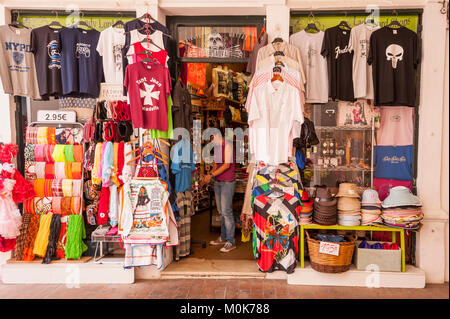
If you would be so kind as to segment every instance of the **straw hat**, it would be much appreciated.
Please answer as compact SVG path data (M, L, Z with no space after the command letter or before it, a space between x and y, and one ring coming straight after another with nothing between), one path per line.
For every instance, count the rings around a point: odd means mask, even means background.
M358 193L356 184L352 183L341 183L339 186L339 190L337 195L335 196L338 197L351 197L360 198L360 196Z
M351 211L356 210L360 210L361 204L360 206L360 202L357 198L349 197L341 197L338 199L337 208L340 210Z

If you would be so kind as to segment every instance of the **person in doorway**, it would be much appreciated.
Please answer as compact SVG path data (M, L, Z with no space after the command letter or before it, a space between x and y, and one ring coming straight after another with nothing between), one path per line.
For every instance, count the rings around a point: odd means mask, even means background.
M222 252L228 252L236 248L235 239L235 221L232 206L235 187L235 166L233 152L233 146L231 142L225 141L222 132L218 131L213 137L213 142L215 146L213 167L211 171L201 179L201 186L212 181L214 182L214 189L217 209L221 219L221 235L215 240L210 242L211 245L224 245L220 250Z

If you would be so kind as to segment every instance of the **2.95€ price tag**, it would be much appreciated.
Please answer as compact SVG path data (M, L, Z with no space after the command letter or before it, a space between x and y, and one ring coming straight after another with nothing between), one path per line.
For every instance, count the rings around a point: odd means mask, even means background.
M339 256L339 251L340 245L338 244L333 243L329 242L321 242L320 244L319 253L322 253L332 255Z
M75 111L67 111L47 110L39 110L37 113L37 121L40 122L63 122L72 123L76 122L76 115Z

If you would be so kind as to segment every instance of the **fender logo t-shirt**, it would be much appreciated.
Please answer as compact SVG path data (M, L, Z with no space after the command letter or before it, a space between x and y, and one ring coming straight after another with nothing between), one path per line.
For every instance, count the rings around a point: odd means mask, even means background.
M138 62L127 66L125 76L124 85L127 89L130 102L131 117L134 127L138 127L146 129L154 129L162 131L168 131L168 106L167 99L170 94L171 88L170 76L168 69L159 64L155 63Z

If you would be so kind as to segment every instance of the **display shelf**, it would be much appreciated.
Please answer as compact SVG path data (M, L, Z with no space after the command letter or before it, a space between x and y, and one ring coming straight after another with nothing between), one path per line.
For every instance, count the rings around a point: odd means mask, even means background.
M357 131L362 131L366 130L367 131L371 131L373 127L369 126L315 126L315 129L319 131L344 131L348 130Z
M402 272L405 272L405 234L404 229L385 226L384 225L374 226L352 226L330 225L308 224L306 225L300 225L300 254L299 259L301 268L304 268L305 242L304 234L306 230L310 229L325 230L338 230L361 231L381 231L400 232L400 246L402 253ZM395 243L395 237L397 236L392 236L392 242Z

